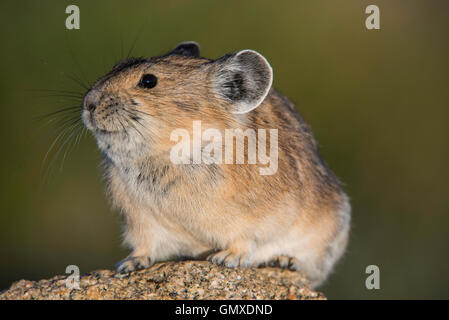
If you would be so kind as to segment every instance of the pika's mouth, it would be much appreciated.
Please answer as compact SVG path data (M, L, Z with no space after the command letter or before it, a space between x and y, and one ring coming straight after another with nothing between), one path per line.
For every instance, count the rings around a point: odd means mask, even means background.
M135 131L142 135L135 122L137 122L142 126L140 122L141 117L127 110L126 106L121 106L120 109L115 110L98 114L98 113L83 109L82 114L82 120L86 128L91 131L95 135L103 135L122 134L127 135L131 134Z
M103 135L115 133L117 131L109 130L106 128L101 127L95 119L95 118L94 114L85 110L83 110L82 117L83 122L86 128L95 134L101 134Z
M90 112L84 109L83 108L81 117L84 124L86 128L93 132L94 132L98 129L98 125L97 127L93 114L93 113Z

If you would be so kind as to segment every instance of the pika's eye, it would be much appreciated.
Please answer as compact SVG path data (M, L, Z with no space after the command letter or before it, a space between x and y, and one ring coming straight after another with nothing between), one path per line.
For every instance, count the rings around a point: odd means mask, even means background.
M144 74L141 79L138 85L143 88L149 89L154 88L157 84L157 77L152 74Z

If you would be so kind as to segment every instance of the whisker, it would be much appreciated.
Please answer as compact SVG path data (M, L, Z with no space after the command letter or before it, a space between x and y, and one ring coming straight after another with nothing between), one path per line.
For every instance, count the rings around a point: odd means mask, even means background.
M62 144L58 149L58 150L52 158L52 159L47 168L46 172L44 176L44 180L47 178L52 168L60 153L63 149L64 147L70 139L75 133L81 129L81 127L78 123L78 125L72 126L69 131L69 135L67 136ZM61 171L63 166L65 158L64 158L62 163L61 166Z
M43 92L59 93L74 94L80 96L84 96L84 93L77 91L65 90L47 89L42 89L38 90L34 90L32 91Z
M62 127L60 126L63 125L71 120L80 119L81 121L81 115L77 112L71 112L64 114L60 114L51 118L40 127L44 127L52 125L54 128L58 129Z
M76 143L75 147L78 147L80 142L85 136L85 132L87 132L87 131L86 127L82 127L84 128L82 129L80 134L78 136L78 141Z
M134 109L133 111L143 114L150 116L152 115L150 114L145 112L137 109Z
M75 56L71 43L68 38L68 34L67 32L66 44L67 42L66 48L67 48L74 63L78 71L79 69L80 73L80 78L84 81L82 82L87 83L87 82L83 80L87 79L86 75L83 70L83 69L78 61Z
M120 58L122 61L124 56L123 49L124 51L123 46L123 35L121 31L120 34Z
M89 86L84 83L81 79L74 74L68 75L70 74L65 75L70 79L76 83L81 87L87 91L89 90Z
M145 137L141 132L133 123L129 118L125 118L125 119L130 126L139 133L142 137L143 138L145 139ZM136 120L132 120L138 123L145 129L147 128L141 124L140 121ZM130 111L125 109L126 112L128 112L128 114L133 116L133 115Z
M121 125L126 135L129 136L128 132L126 128L122 122L121 122L120 118L116 118Z
M54 128L57 130L62 129L68 123L75 120L80 120L81 122L81 118L79 114L77 113L73 113L75 114L68 114L64 115L60 118L55 117L51 119L41 127L44 127L48 125L53 124Z
M56 131L58 132L65 127L67 123L72 122L76 120L81 120L80 116L78 115L66 114L68 115L64 115L60 118L55 117L51 119L42 125L42 128L49 125L53 122L53 125ZM36 137L35 141L32 143L36 144L39 144L47 138L52 132L52 130L47 130L40 136Z
M76 106L72 106L68 107L55 111L42 115L35 117L32 119L39 121L49 117L55 115L62 113L74 113L80 111L81 111L81 107L77 105Z
M43 161L43 165L44 165L47 159L49 154L61 137L62 137L71 129L79 123L80 119L76 119L78 120L73 121L69 126L64 129L58 134L56 138L51 145L46 154Z
M43 94L39 96L42 97L48 97L71 98L75 98L79 100L79 101L83 101L82 100L84 96L83 95L79 95L66 93L50 93L48 94Z
M41 98L49 98L47 97L56 98L61 98L57 100L59 101L67 101L71 103L75 103L81 105L84 97L72 96L61 94L49 94L47 95L40 95L36 97Z
M64 147L70 140L70 139L82 129L82 124L73 129L71 133L66 139L59 149L54 158L53 161L57 161L56 160L59 154ZM66 157L67 154L70 149L70 143L69 143L63 156L61 165L60 170L61 172L63 169L63 168Z
M134 49L138 39L140 36L144 28L144 25L142 25L137 35L134 40L132 45L127 54L126 59L128 59L129 58L131 54Z

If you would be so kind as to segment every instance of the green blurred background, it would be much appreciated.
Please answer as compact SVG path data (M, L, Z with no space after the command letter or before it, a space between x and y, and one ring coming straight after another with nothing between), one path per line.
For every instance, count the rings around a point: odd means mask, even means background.
M346 255L322 290L330 298L449 298L449 173L448 87L449 67L449 1L378 0L236 1L4 1L0 3L1 44L0 57L0 85L2 153L1 158L0 289L6 289L11 282L22 278L37 279L63 273L68 264L78 264L82 273L101 268L110 268L128 253L121 245L118 213L112 212L106 199L99 164L101 156L89 134L68 154L62 167L63 151L48 171L54 151L45 162L44 157L58 131L34 117L74 104L71 98L52 96L40 90L67 90L85 92L78 84L70 79L74 74L89 84L102 75L131 48L135 38L140 33L132 55L152 56L164 53L181 41L194 40L201 44L203 56L213 58L247 48L257 50L267 57L274 69L274 86L296 103L301 113L311 126L321 146L321 152L330 166L345 183L353 204L353 223L350 244ZM377 4L381 12L381 30L366 30L364 23L367 4ZM365 267L372 264L379 265L381 273L381 290L365 289ZM65 29L65 7L77 3L81 12L81 30Z

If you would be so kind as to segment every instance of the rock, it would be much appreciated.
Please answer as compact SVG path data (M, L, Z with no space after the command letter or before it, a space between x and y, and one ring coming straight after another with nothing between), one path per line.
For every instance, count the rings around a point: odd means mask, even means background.
M326 299L322 294L311 290L306 279L301 273L277 268L265 268L233 269L215 265L205 261L161 262L148 269L134 272L128 275L122 275L110 270L99 270L88 273L80 278L80 289L67 289L66 284L66 276L56 276L48 280L33 281L23 280L13 283L9 289L0 293L0 300L15 299L74 299L78 300L87 299Z

